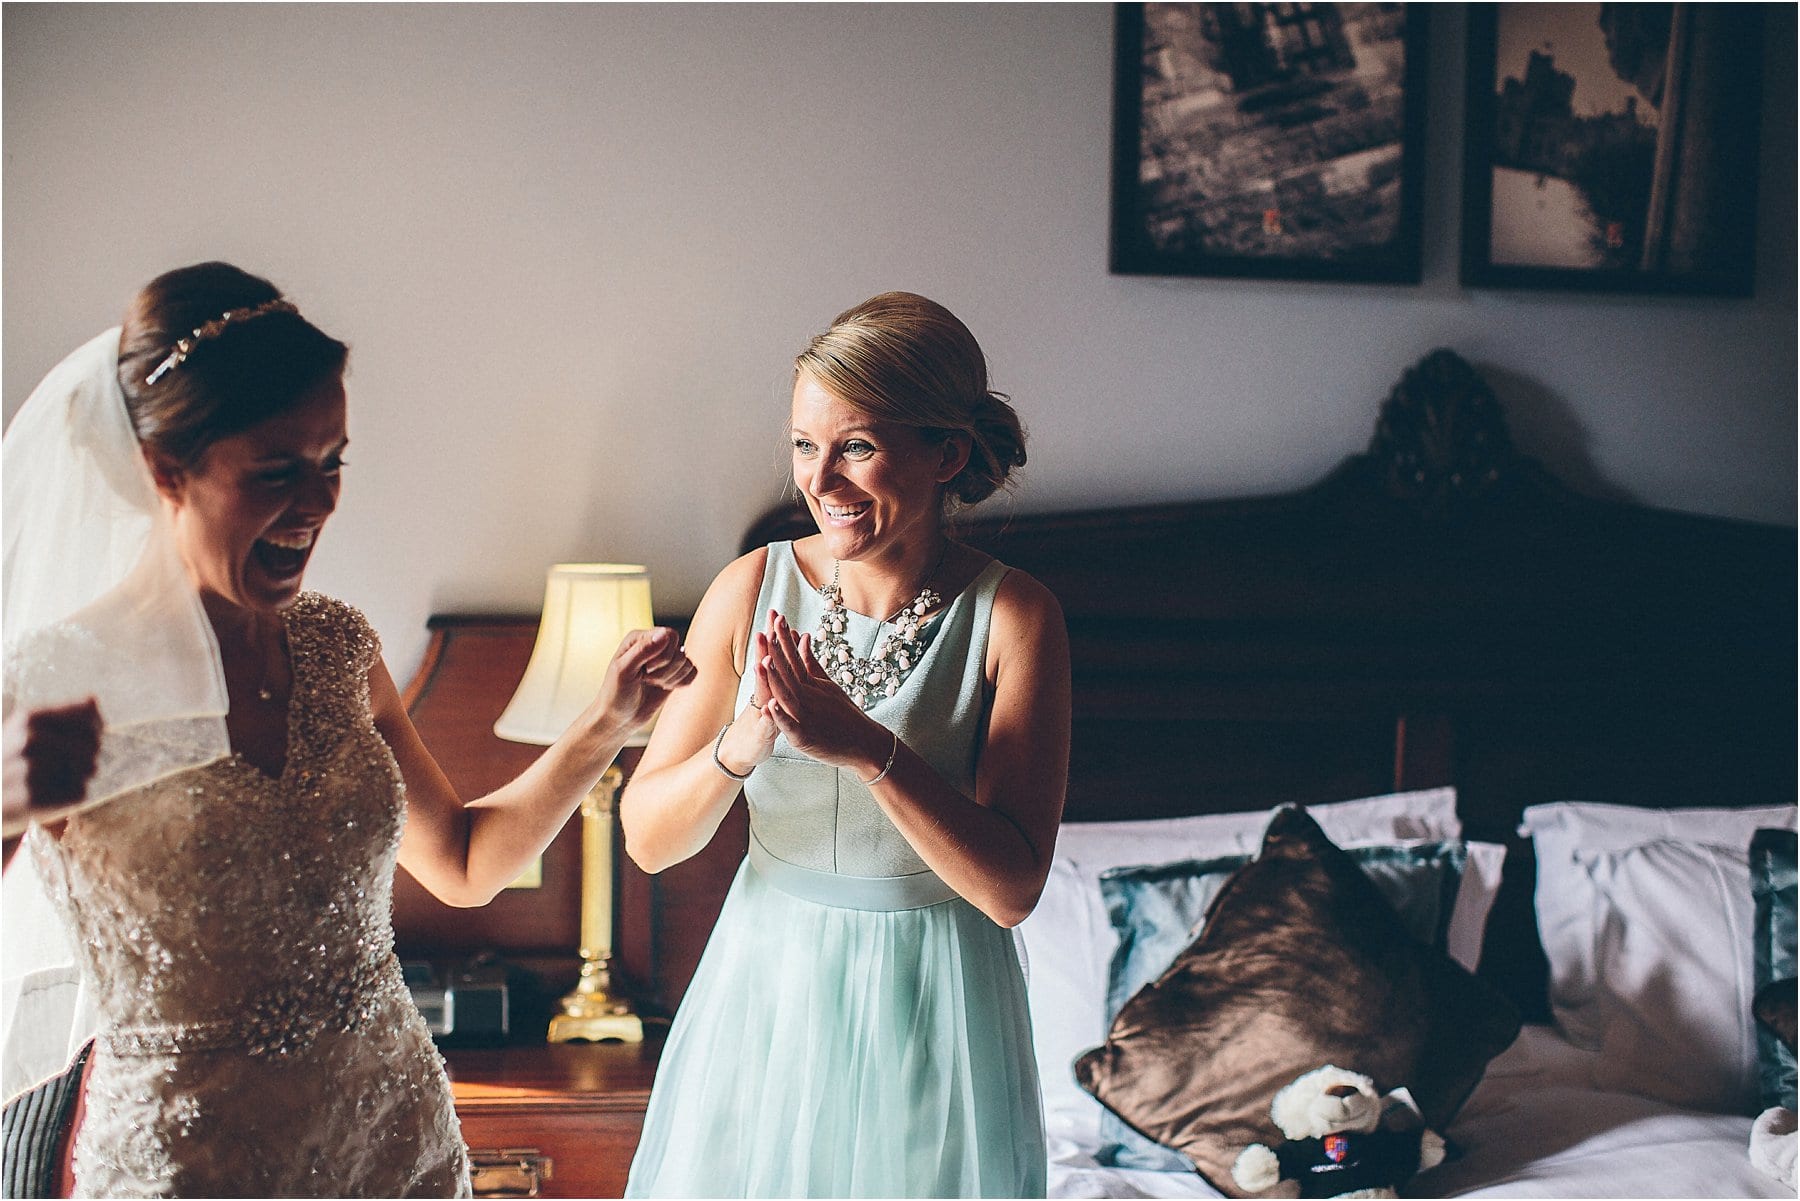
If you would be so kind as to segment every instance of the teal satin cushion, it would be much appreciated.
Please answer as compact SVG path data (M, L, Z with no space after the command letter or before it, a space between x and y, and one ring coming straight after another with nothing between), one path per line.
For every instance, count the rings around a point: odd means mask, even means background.
M1762 829L1755 831L1750 848L1750 869L1755 908L1755 982L1758 993L1774 981L1789 980L1790 1005L1796 969L1796 831L1785 829ZM1780 1041L1767 1027L1757 1026L1759 1078L1763 1105L1796 1108L1796 1061L1794 1051Z
M1209 908L1230 877L1251 860L1249 855L1110 869L1099 877L1108 918L1119 940L1109 971L1106 1010L1109 1023L1139 989L1161 976L1199 935ZM1466 846L1458 840L1404 845L1378 845L1345 849L1399 916L1402 925L1420 941L1442 950L1467 859ZM1192 1167L1186 1157L1142 1136L1109 1112L1102 1114L1099 1160L1112 1166L1177 1171Z

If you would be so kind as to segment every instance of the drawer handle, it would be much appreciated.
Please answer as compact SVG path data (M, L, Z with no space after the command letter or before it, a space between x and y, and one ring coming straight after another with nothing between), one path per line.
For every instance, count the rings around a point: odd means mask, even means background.
M470 1151L472 1190L476 1197L539 1197L541 1183L553 1178L553 1160L534 1148Z

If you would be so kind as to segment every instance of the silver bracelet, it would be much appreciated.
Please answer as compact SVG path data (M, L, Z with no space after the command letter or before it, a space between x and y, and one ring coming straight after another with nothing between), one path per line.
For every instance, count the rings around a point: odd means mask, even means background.
M893 734L893 744L886 762L876 776L866 781L862 781L865 787L871 787L885 779L893 767L896 758L899 742L896 730Z
M715 765L724 775L735 781L741 782L748 779L753 772L754 768L741 774L733 771L723 763L720 754L720 748L724 737L733 723L728 721L721 729L713 744L712 753L712 758Z

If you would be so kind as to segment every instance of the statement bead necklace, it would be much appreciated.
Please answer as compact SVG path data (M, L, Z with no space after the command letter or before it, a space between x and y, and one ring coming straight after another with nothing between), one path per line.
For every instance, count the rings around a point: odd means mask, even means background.
M878 639L868 658L856 656L844 636L849 621L839 584L840 563L834 560L832 581L818 590L826 602L813 652L828 676L840 685L861 709L867 710L882 699L894 696L923 653L924 644L919 635L925 614L941 602L941 597L928 584L939 568L935 567L918 595L885 622L895 628Z

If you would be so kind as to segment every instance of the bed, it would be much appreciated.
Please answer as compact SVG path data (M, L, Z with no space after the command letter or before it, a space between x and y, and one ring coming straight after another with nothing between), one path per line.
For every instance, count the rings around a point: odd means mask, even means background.
M1458 847L1454 883L1437 878L1436 948L1524 1025L1442 1106L1455 1157L1407 1186L1414 1195L1569 1196L1793 1196L1749 1163L1751 1128L1781 1054L1748 1013L1758 974L1792 973L1796 531L1577 496L1513 446L1497 399L1471 364L1442 349L1407 369L1379 409L1371 442L1316 485L1292 494L1099 511L981 517L963 535L1049 585L1067 614L1074 671L1074 737L1064 831L1043 903L1022 928L1051 1145L1052 1196L1210 1196L1234 1184L1169 1155L1077 1084L1072 1062L1105 1039L1122 995L1118 889L1140 886L1130 870L1171 864L1250 860L1276 808L1301 804L1340 853L1376 855L1397 844ZM674 1011L745 844L741 803L703 855L653 878L626 867L620 882L619 967L653 1013ZM803 511L765 513L746 533L745 547L810 531ZM1193 928L1168 930L1134 910L1134 947L1185 944ZM1173 912L1211 923L1189 876ZM1750 860L1760 830L1786 837L1774 860ZM1786 904L1786 948L1769 949L1771 912Z

